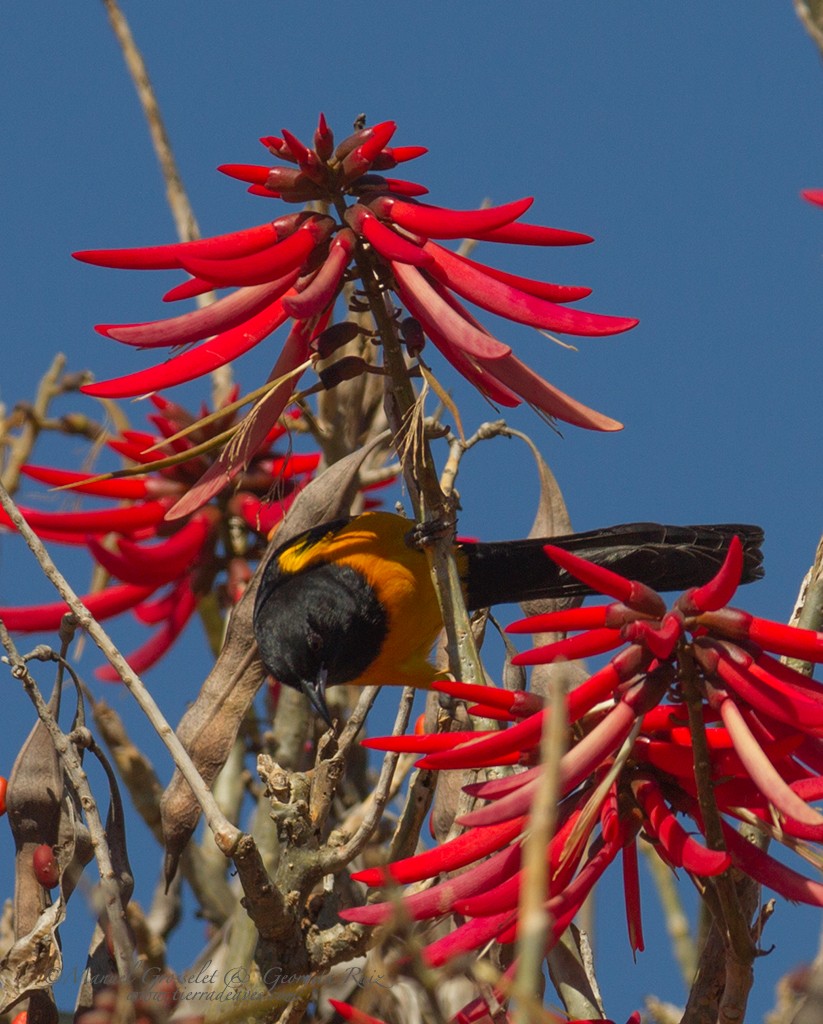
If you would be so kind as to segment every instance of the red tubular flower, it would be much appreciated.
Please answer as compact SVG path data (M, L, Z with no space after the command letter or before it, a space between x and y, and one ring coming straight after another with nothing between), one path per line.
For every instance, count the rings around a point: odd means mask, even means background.
M76 258L94 265L125 269L182 269L192 276L165 294L167 302L192 297L219 286L237 289L208 307L164 320L138 324L104 324L96 329L109 338L134 347L193 347L149 368L82 388L89 394L109 398L136 396L193 379L228 363L267 338L290 317L312 335L318 318L329 318L345 281L358 274L366 258L383 291L395 293L448 361L490 400L511 406L526 400L544 415L591 429L616 430L620 424L563 394L520 361L461 306L457 295L499 316L544 330L587 336L609 335L633 328L636 319L593 314L562 305L588 295L591 289L533 281L462 257L432 240L469 238L497 243L548 246L576 245L593 241L589 235L520 222L533 201L529 198L481 210L452 210L418 201L425 187L376 173L425 154L423 147L389 147L397 126L388 121L360 130L334 148L332 134L322 114L310 148L289 132L260 139L269 152L292 166L232 164L218 168L231 177L250 183L250 192L291 202L322 202L330 213L294 212L250 228L196 241L132 249L90 250L75 253ZM293 393L296 378L281 386L280 408L255 409L250 413L270 428ZM207 502L207 490L195 494Z
M550 613L515 623L510 632L576 630L578 635L514 659L535 664L624 645L607 664L566 696L567 716L574 729L558 770L559 818L548 845L546 906L554 919L548 943L552 946L608 863L622 851L629 939L635 951L643 948L635 843L642 832L669 865L702 879L701 887L733 865L786 898L823 906L823 886L750 845L724 819L735 818L760 825L770 835L806 855L808 843L823 843L823 817L810 803L823 798L823 688L770 656L766 650L792 651L823 662L823 635L769 622L728 607L741 576L740 546L734 544L714 580L681 596L670 611L659 594L560 551L556 558L569 572L617 600L612 605ZM405 738L401 748L425 752L419 767L449 769L518 763L526 770L465 786L466 794L487 802L458 820L467 830L443 846L392 865L359 873L354 879L372 885L441 879L434 888L403 900L415 918L460 913L467 920L425 949L426 960L435 965L494 941L505 943L515 940L522 877L519 847L528 829L530 806L543 766L536 763L547 713L534 695L446 681L434 685L455 698L504 713L502 727L450 734L447 744L427 735ZM689 713L699 695L709 762L711 792L722 818L725 850L700 841L704 826L697 799L698 784ZM371 923L390 920L395 905L389 902L343 912L346 919ZM387 741L371 741L370 746L390 748Z
M317 453L285 455L275 447L287 428L276 424L258 439L257 452L244 471L236 474L237 490L230 499L213 498L208 505L170 523L163 520L167 509L189 491L195 479L219 461L206 449L195 459L184 459L194 442L203 447L211 437L231 427L236 415L230 411L182 438L173 436L196 423L196 417L159 394L151 397L156 412L149 417L160 433L125 432L108 442L109 447L137 463L137 468L98 477L89 474L28 465L21 470L27 478L72 492L121 502L92 510L47 513L23 507L22 512L36 533L62 543L84 543L98 564L116 581L101 591L80 598L95 618L106 619L131 610L140 622L158 628L129 658L131 666L140 673L153 666L170 648L194 614L199 601L214 588L225 605L238 600L253 568L248 564L263 552L269 535L301 489L311 480L321 458ZM0 608L0 615L8 628L25 632L57 630L67 606L61 602L43 605ZM114 671L107 667L97 670L98 678L116 682ZM177 452L182 458L177 464L151 466Z

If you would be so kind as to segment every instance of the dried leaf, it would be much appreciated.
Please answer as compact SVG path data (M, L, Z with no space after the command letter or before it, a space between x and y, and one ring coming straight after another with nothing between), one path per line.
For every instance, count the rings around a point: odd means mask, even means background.
M449 410L453 417L461 441L465 441L465 435L458 409L450 394L445 390L431 371L421 363L420 366L421 374L428 385L435 393L444 406Z
M0 1012L4 1012L29 992L41 991L50 987L57 979L62 971L62 958L56 930L65 918L65 904L61 897L40 913L33 928L25 935L17 940L0 963Z
M573 532L570 517L559 485L548 465L533 442L526 435L517 434L529 447L537 464L540 492L537 511L529 534L530 538L559 536ZM532 670L531 687L536 693L548 694L553 680L560 679L565 688L571 689L585 679L587 674L580 662L563 662L550 665L537 666ZM523 602L522 606L525 615L538 615L563 608L576 606L582 603L582 598L547 599ZM560 638L560 634L539 634L534 637L535 645L549 643Z

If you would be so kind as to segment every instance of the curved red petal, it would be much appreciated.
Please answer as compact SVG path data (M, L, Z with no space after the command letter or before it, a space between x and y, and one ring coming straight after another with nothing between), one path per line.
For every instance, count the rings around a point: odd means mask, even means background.
M287 292L295 280L293 273L266 284L241 288L229 295L206 306L175 317L146 323L97 325L95 329L101 334L122 343L141 348L150 348L168 346L181 346L228 331L245 323Z
M277 300L245 323L176 356L164 363L121 377L81 387L82 392L96 397L117 398L134 397L185 382L208 373L238 357L256 345L286 321L288 317L281 300ZM293 271L295 280L300 271Z

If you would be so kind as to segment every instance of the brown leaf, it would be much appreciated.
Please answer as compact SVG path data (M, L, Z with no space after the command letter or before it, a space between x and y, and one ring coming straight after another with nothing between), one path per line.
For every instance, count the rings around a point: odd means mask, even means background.
M4 1012L27 993L47 989L56 981L62 970L62 957L56 932L65 917L65 904L61 897L55 903L41 911L32 928L27 934L17 940L0 963L0 1012ZM57 1016L55 1008L54 1015L55 1021Z
M540 488L538 507L529 537L552 537L573 533L571 522L561 489L549 467L532 441L524 435L520 435L530 448L537 465ZM553 680L560 679L566 689L571 689L585 679L587 674L579 662L563 662L550 665L537 666L532 670L531 687L536 693L548 694ZM547 599L522 602L524 615L531 616L581 604L582 597L563 599ZM533 637L534 645L546 644L561 638L559 634L538 634Z

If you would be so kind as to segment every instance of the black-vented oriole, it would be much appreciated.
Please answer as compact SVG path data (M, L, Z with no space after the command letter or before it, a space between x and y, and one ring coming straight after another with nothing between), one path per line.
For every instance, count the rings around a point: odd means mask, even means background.
M443 624L425 553L412 539L414 523L396 514L374 512L323 524L292 539L274 552L265 568L255 602L254 629L263 662L273 678L304 693L317 713L331 724L324 691L329 686L347 683L364 686L391 683L428 687L436 675L427 659ZM732 535L740 536L745 550L744 582L760 577L762 530L755 526L731 524L680 527L640 522L560 537L492 543L458 542L455 552L469 610L504 603L591 593L588 588L555 565L541 549L549 542L664 592L705 584L723 561Z

